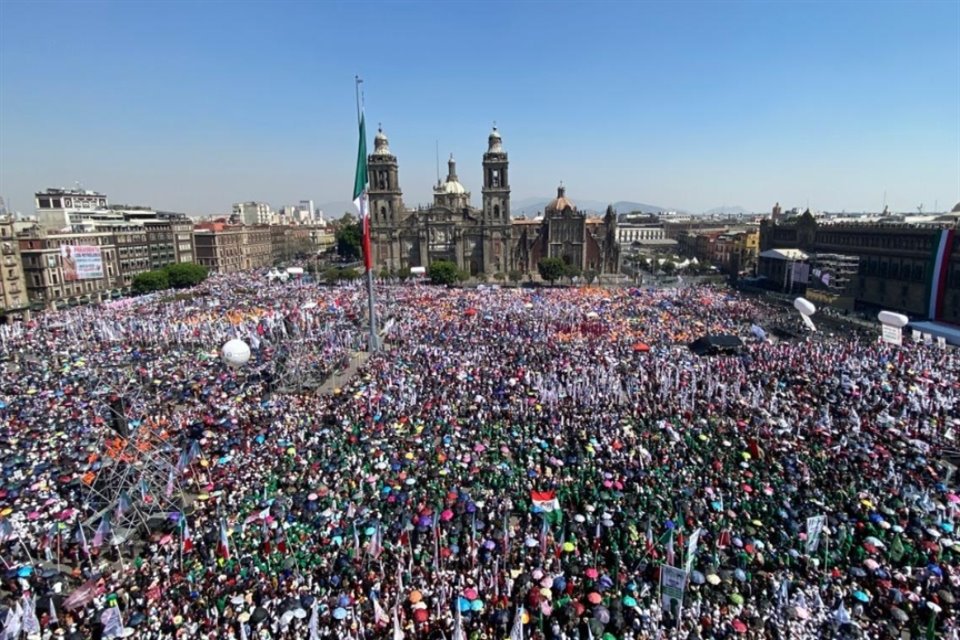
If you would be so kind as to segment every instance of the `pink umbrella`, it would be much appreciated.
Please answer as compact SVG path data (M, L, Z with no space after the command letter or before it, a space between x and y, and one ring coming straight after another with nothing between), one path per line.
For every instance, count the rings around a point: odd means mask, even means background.
M875 571L880 566L878 562L872 558L868 558L864 563L864 566L870 571Z
M448 521L452 519L454 515L452 511L448 509L444 510L441 514L441 520L446 521Z
M960 503L960 495L958 495L954 493L951 493L946 496L949 503Z
M599 574L596 568L591 567L586 569L585 574L586 577L592 580L597 578Z
M470 587L464 591L464 596L469 600L473 600L477 599L478 595L477 591L474 588Z

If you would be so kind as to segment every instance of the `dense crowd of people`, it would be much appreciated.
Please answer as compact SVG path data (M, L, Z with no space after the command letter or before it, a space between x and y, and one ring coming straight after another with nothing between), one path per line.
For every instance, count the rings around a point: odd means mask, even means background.
M0 327L0 344L7 359L0 390L3 483L0 489L0 548L5 568L2 638L394 638L616 638L959 637L954 604L960 590L956 479L942 459L959 432L960 358L955 351L908 341L900 348L849 331L829 330L777 342L757 330L788 313L721 288L651 289L447 289L411 284L378 286L378 315L387 322L382 346L340 387L302 389L290 380L327 377L365 347L365 291L354 284L333 288L245 275L213 277L187 295L162 294L45 314L28 323ZM745 345L734 353L699 356L686 345L706 333L740 335ZM250 362L230 367L219 348L236 337L251 346ZM121 525L175 504L132 531Z

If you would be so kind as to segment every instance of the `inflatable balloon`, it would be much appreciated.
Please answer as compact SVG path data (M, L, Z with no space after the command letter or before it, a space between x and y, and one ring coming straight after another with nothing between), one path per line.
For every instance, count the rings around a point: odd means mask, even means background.
M804 316L808 316L813 315L816 311L815 305L808 300L802 297L799 297L794 300L794 307Z
M225 363L229 366L235 368L241 367L247 363L251 356L251 351L249 346L243 341L239 339L233 339L225 343L222 349L222 356Z
M882 324L900 328L906 326L909 322L909 318L902 314L883 310L878 315L879 320Z

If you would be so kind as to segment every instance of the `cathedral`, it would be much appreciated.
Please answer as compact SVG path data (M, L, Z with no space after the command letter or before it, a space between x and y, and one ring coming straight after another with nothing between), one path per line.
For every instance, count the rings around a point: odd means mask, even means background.
M374 152L368 156L369 196L371 232L371 245L375 266L394 270L416 267L425 267L437 260L450 260L470 275L505 273L511 268L510 257L513 244L510 208L510 189L508 175L508 159L498 132L495 127L488 137L488 149L483 158L482 206L478 209L470 205L470 194L458 180L454 158L449 158L447 179L435 185L433 206L410 209L405 208L399 183L397 158L391 153L386 135L381 130L376 134Z
M368 157L368 189L372 254L376 268L398 271L404 268L425 267L438 260L449 260L472 277L482 273L490 276L515 270L536 275L539 261L548 257L560 258L580 271L601 274L617 273L619 269L619 251L616 241L617 216L611 207L603 218L590 218L567 198L562 186L557 197L547 205L542 216L532 220L511 218L508 159L496 126L488 138L488 147L482 162L483 174L482 203L479 209L472 206L470 194L459 180L454 159L449 158L447 178L434 186L434 202L430 207L406 208L399 183L397 157L391 153L386 135L379 129L374 141L374 151Z

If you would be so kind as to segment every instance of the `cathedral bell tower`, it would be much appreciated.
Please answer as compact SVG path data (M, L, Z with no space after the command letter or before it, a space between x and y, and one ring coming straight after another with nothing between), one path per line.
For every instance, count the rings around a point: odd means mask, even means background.
M488 150L483 157L483 167L484 175L482 191L483 219L487 224L500 225L509 225L511 220L509 203L510 195L510 190L508 178L508 160L507 153L503 150L501 137L495 125L488 138Z
M375 137L373 153L368 156L368 172L369 188L368 193L372 228L393 225L398 223L403 212L402 193L399 184L397 159L390 151L387 137L379 127Z

